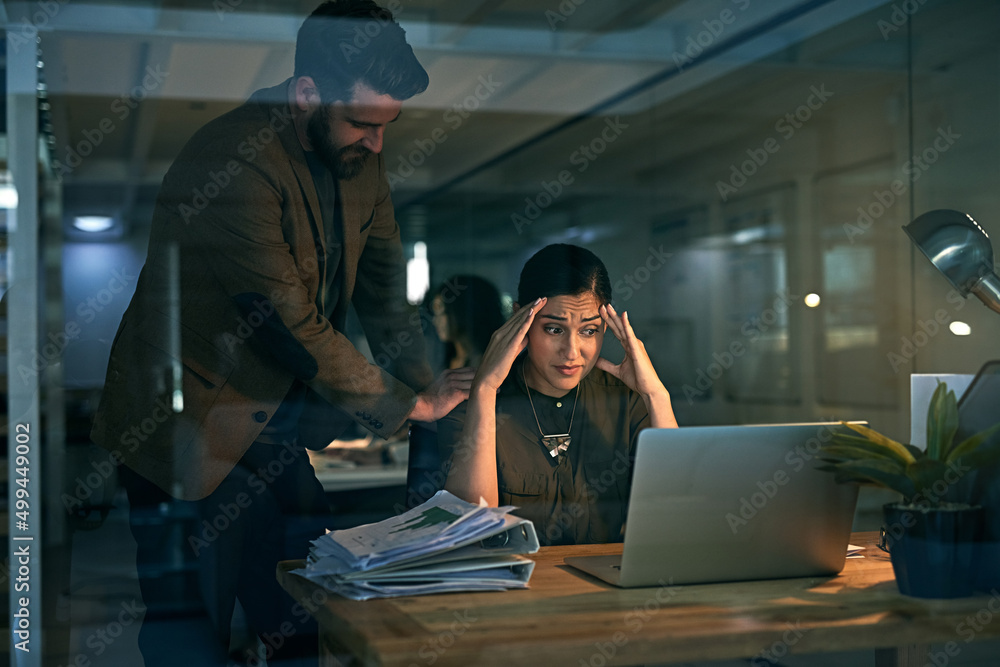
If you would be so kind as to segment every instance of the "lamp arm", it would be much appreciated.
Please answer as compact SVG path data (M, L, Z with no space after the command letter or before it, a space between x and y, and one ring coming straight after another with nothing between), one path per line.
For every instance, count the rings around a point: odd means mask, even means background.
M976 295L987 307L1000 314L1000 278L994 272L988 272L974 285L971 287L970 292Z

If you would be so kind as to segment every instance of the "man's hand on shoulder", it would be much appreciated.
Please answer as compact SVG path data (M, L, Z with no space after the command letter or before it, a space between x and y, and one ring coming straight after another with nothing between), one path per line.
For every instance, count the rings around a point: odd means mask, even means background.
M445 416L461 402L468 399L473 379L475 375L475 369L467 367L463 368L443 371L425 391L417 395L417 401L409 416L410 420L422 422L433 422Z

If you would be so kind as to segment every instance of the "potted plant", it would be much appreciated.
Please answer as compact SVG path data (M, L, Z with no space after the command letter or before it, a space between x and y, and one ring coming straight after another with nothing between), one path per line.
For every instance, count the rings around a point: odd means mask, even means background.
M907 595L939 598L972 595L975 585L977 545L983 526L983 508L969 503L973 472L1000 458L1000 438L990 437L1000 431L999 423L960 442L954 442L958 424L957 399L940 381L930 401L927 420L927 442L925 450L893 440L869 428L856 424L841 422L857 434L837 433L821 450L819 456L825 463L821 468L834 472L838 481L872 484L896 491L902 495L901 501L883 506L885 538L900 592Z

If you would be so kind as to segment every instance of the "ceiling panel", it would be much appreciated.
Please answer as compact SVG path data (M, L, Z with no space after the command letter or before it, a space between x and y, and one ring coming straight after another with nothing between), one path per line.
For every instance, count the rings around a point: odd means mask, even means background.
M556 61L536 70L535 74L497 104L498 110L510 112L549 113L572 115L584 112L597 104L610 99L662 69L661 65L634 63L610 63L604 64L567 61Z
M468 95L474 95L479 84L478 77L492 77L503 85L496 92L501 94L488 96L480 104L488 108L496 104L496 99L507 93L503 87L518 79L525 69L525 65L515 62L506 62L498 58L473 56L459 53L452 55L445 53L436 53L428 57L419 52L417 54L429 75L429 85L427 91L407 102L406 107L418 107L444 110L462 102Z
M592 128L588 122L574 123L573 118L674 66L675 40L685 38L707 14L732 4L730 0L630 0L582 3L523 0L400 0L398 17L431 77L429 90L404 104L404 114L388 131L385 156L391 172L411 174L396 182L396 201L405 202L457 181L461 190L510 190L544 155L556 174ZM75 0L65 6L42 35L57 143L56 158L61 159L107 118L115 125L88 159L65 178L66 209L73 209L73 195L102 182L109 192L135 193L139 185L156 183L184 143L201 126L242 102L254 90L278 83L292 73L295 29L319 0L242 0L230 11L207 0L141 0L134 2ZM634 147L666 165L716 137L728 137L769 122L767 96L787 94L780 66L791 69L816 66L790 58L768 74L767 84L752 90L736 77L731 84L707 85L767 56L782 44L780 40L717 66L712 63L686 69L682 75L630 97L613 109L601 109L597 115L633 114L662 124L662 136L675 135L654 147ZM602 162L611 182L628 182L639 168L656 174L655 164L630 165L625 137ZM802 0L753 3L754 20L762 20ZM846 16L870 0L837 0ZM146 210L148 191L142 188L139 200L124 206ZM481 168L501 158L502 167L484 175ZM811 30L820 32L831 20L823 17ZM561 6L565 21L552 21ZM523 185L537 188L537 177Z
M112 37L99 38L91 36L63 36L53 48L58 48L58 58L50 57L50 39L43 40L42 55L45 60L47 83L52 94L65 94L116 97L127 95L136 84L137 73L141 70L137 64L144 61L145 41L132 38Z
M210 101L224 100L240 103L254 91L259 72L273 55L269 45L215 44L179 42L173 46L168 67L169 73L163 86L161 96L167 98ZM281 63L289 74L293 68L290 61Z
M129 110L118 98L113 98L75 95L60 98L59 103L65 103L65 140L59 143L56 158L69 168L74 176L78 178L85 174L92 178L99 175L96 160L117 161L127 152L130 139L130 123L122 119L123 115L127 117Z
M148 156L152 160L172 160L187 140L202 126L211 120L234 108L234 103L217 101L211 102L171 99L162 101L159 106L156 118L156 125Z

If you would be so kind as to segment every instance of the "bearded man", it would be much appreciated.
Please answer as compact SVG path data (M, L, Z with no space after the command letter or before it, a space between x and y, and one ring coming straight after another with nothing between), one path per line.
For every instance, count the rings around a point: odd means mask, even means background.
M368 0L332 0L321 5L304 22L297 37L293 78L253 94L245 104L205 125L188 141L164 178L154 211L147 259L115 339L91 438L112 453L130 500L144 597L153 583L141 576L157 552L137 527L136 508L168 502L176 508L189 501L197 518L184 543L198 561L207 613L220 644L220 662L239 650L230 634L236 601L257 637L282 636L281 646L294 644L288 633L274 634L289 621L296 637L308 636L303 618L289 618L290 598L276 585L275 563L282 558L304 557L309 539L318 537L331 512L304 449L325 447L353 421L384 438L398 431L408 420L434 422L467 397L472 370L447 371L434 381L425 357L419 316L405 302L405 261L381 154L386 127L399 116L403 102L426 89L428 78L391 13ZM372 350L393 350L382 367L371 363L342 332L352 303ZM140 632L140 644L148 666L171 657Z

